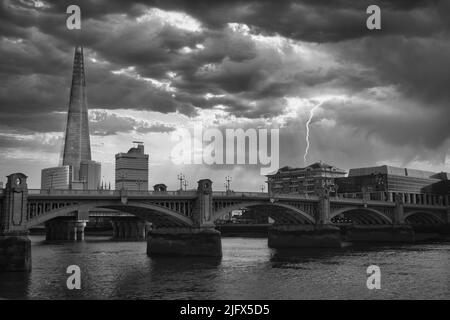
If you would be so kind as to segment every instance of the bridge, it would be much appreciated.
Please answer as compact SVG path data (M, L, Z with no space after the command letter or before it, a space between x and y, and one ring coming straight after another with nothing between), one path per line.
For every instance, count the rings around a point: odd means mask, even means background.
M111 217L113 226L114 238L147 238L147 254L192 255L222 256L220 233L214 227L216 222L234 210L249 208L266 213L275 222L269 231L268 245L275 248L292 247L327 247L340 246L344 229L346 241L380 241L413 242L417 230L439 230L448 228L450 224L450 196L396 193L386 193L332 196L325 188L317 196L283 195L253 192L213 192L210 179L199 179L197 190L187 191L138 191L116 190L35 190L27 188L27 177L21 173L9 175L5 189L0 190L0 270L30 269L31 265L30 244L27 234L29 229L41 224L46 224L47 240L83 240L85 223L93 216Z

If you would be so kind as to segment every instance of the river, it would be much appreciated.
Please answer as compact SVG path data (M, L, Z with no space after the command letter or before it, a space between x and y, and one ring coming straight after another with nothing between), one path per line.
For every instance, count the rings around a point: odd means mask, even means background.
M43 236L31 236L33 267L31 273L0 273L0 298L15 299L450 299L450 242L398 246L368 247L349 247L338 249L279 251L267 248L267 238L222 238L223 259L197 258L149 258L146 254L146 242L112 242L106 237L86 237L86 242L72 243L46 243ZM68 290L66 284L67 277L66 270L69 265L78 265L81 270L81 290ZM378 265L381 270L381 289L369 290L366 285L367 277L366 270L369 265Z

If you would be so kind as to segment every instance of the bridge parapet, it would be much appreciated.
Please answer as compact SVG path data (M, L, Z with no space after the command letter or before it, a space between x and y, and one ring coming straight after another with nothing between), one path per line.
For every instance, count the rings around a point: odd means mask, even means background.
M28 191L30 196L35 196L39 195L44 196L84 196L97 197L101 196L116 197L120 197L123 191L124 190L84 190L62 189L29 189ZM198 192L194 191L152 191L148 191L126 190L127 196L132 197L163 197L186 196L196 196Z

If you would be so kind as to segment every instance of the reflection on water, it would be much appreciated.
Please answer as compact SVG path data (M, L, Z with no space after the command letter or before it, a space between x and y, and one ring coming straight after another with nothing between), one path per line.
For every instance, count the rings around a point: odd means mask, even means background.
M84 243L46 243L42 236L32 236L32 249L33 269L31 273L0 273L0 297L14 299L20 298L43 299L393 299L450 299L450 243L443 243L388 247L348 247L339 249L275 250L267 248L267 239L222 238L223 254L222 259L210 258L170 258L166 257L150 258L146 255L146 242L111 242L108 238L88 237ZM373 264L380 266L382 275L382 290L367 290L366 285L366 268ZM81 267L82 290L68 290L66 286L66 268L73 263Z

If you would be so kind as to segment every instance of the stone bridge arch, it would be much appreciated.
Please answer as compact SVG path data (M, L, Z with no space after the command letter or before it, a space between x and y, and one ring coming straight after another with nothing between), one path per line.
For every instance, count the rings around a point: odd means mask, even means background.
M404 221L412 225L436 225L445 224L445 220L438 214L434 212L431 212L423 210L415 210L407 212L406 212L404 216Z
M136 201L128 201L125 205L119 201L100 201L98 202L86 203L77 205L73 205L60 208L49 211L39 216L30 219L27 224L27 229L58 217L70 217L74 216L74 212L87 212L97 208L103 208L121 211L135 216L152 223L157 227L192 227L193 223L192 219L177 212L162 206Z
M272 202L256 201L249 201L245 202L233 204L220 209L214 212L212 216L212 222L224 216L233 210L237 210L245 208L269 208L278 209L273 211L269 211L269 217L275 220L275 222L283 224L285 223L304 224L315 224L315 218L309 214L295 207L285 204L277 202L271 203Z
M365 207L349 206L338 209L334 211L330 214L330 220L339 216L340 215L344 215L345 217L350 219L358 224L370 225L368 224L381 225L391 224L393 223L391 218L385 214L377 210L371 208Z

